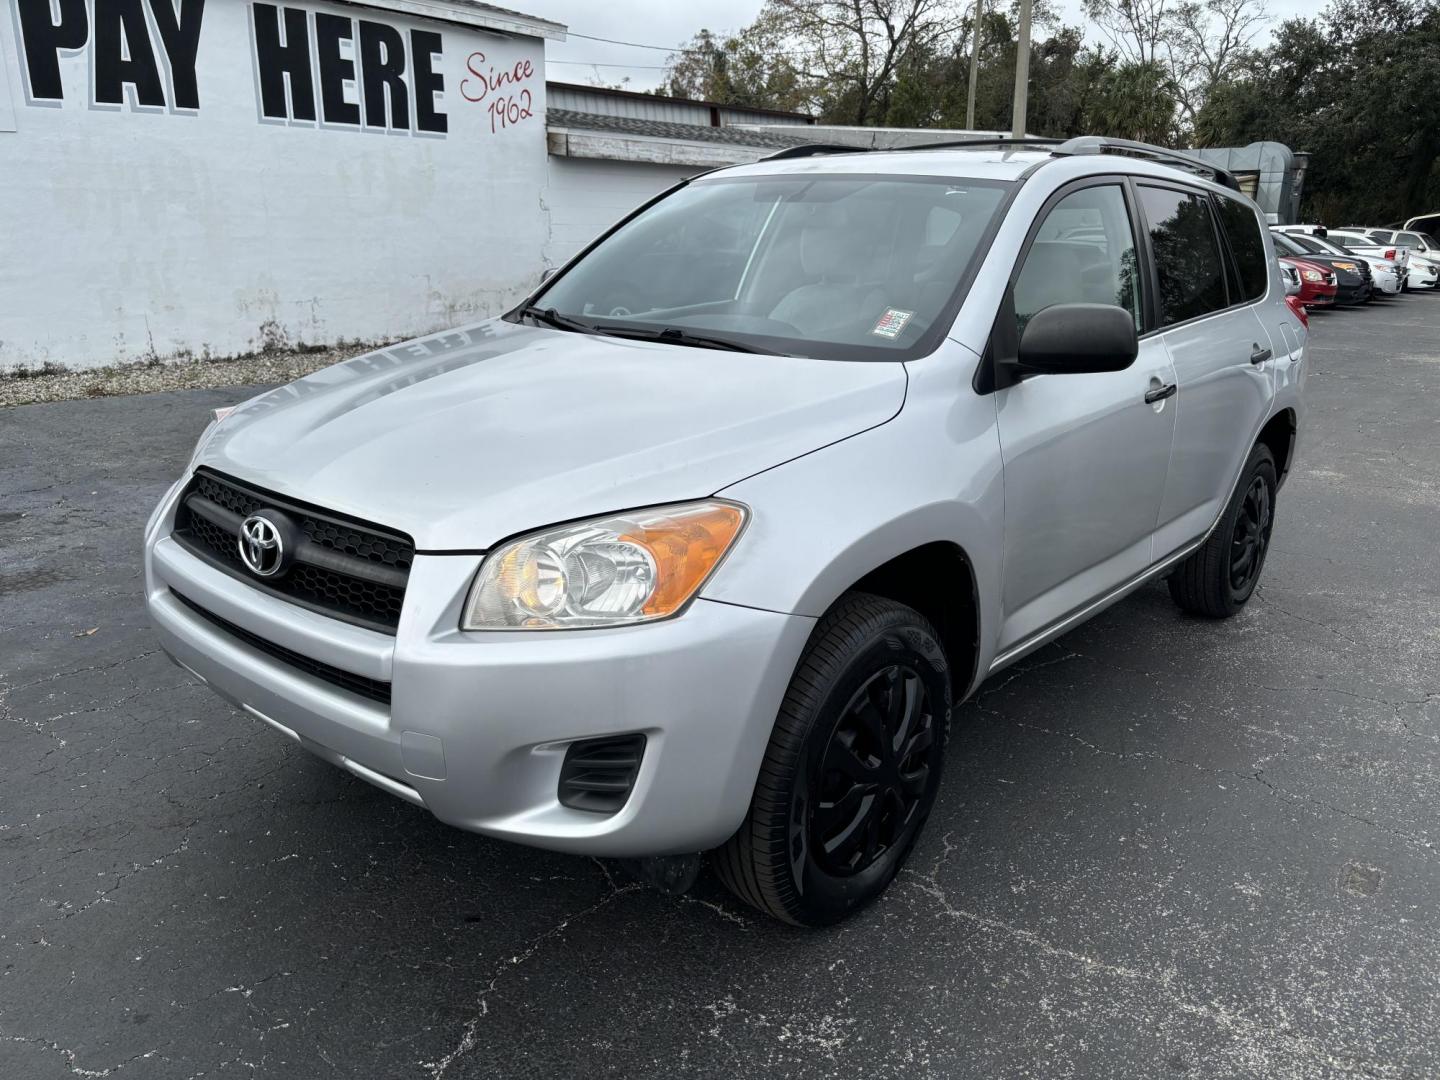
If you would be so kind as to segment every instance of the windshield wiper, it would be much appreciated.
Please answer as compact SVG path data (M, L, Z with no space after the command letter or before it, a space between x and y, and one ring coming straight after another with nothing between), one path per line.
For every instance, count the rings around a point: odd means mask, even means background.
M597 332L617 337L664 342L674 344L766 355L790 355L773 350L722 337L694 334L676 327L667 327L656 329L604 326L597 328Z
M518 312L521 317L528 316L534 321L554 328L571 332L593 334L600 333L594 326L561 314L554 307L543 308L531 304Z

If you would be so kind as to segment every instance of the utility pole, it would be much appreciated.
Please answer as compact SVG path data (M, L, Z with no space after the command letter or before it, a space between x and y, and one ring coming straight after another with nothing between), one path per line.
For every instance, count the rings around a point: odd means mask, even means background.
M974 131L975 127L975 102L978 79L978 61L984 0L976 0L974 21L972 28L972 53L969 70L969 80L967 102L966 129Z
M1015 86L1013 106L1012 137L1018 139L1025 137L1028 90L1028 75L1030 48L1032 0L1021 0L1020 9L1016 64Z

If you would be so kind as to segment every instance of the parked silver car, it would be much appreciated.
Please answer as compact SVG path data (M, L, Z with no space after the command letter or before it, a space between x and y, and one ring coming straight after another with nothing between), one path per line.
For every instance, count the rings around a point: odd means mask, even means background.
M210 427L145 530L148 609L167 652L232 703L327 760L465 830L563 851L615 857L688 856L711 849L717 874L746 902L796 924L832 923L878 895L899 870L937 796L952 708L986 679L1157 577L1184 609L1216 618L1236 614L1256 589L1300 421L1306 332L1289 308L1263 217L1224 172L1157 149L1084 138L1060 145L986 145L871 153L808 148L698 177L654 200L607 233L506 316L356 358L249 401Z

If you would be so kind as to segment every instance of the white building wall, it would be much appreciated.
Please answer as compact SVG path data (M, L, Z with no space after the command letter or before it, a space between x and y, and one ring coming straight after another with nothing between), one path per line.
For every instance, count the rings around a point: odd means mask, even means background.
M679 181L704 170L702 166L688 167L553 156L549 160L549 175L545 198L549 223L549 235L544 252L546 266L560 266L599 234L638 206Z
M273 15L281 28L304 27L312 94L303 93L305 76L289 75L284 119L266 118L260 85L275 55L256 46L270 6L250 0L112 0L104 10L129 12L119 26L95 24L96 3L0 0L0 78L0 368L53 361L80 368L146 357L239 353L263 344L387 339L417 334L498 312L538 278L547 232L541 203L546 167L543 41L358 6L304 1ZM162 33L166 7L199 26L193 65ZM404 69L387 84L376 73L399 58ZM40 16L62 27L46 45ZM359 57L363 20L374 60ZM431 46L434 89L421 87ZM193 67L196 101L189 101L185 73ZM329 113L322 102L323 84L333 89Z

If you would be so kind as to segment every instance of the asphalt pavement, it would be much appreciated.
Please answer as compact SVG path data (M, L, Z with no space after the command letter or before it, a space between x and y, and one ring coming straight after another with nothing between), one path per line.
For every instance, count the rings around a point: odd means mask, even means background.
M880 904L836 929L805 933L767 921L732 900L708 874L682 899L628 881L608 866L466 835L316 759L214 697L161 655L141 604L140 530L154 502L182 468L209 409L254 391L197 391L0 409L0 1078L494 1078L703 1077L1204 1078L1437 1077L1440 1062L1440 295L1412 296L1313 317L1308 415L1259 594L1238 618L1219 624L1180 615L1161 584L1148 588L995 679L959 711L941 799L908 868Z

